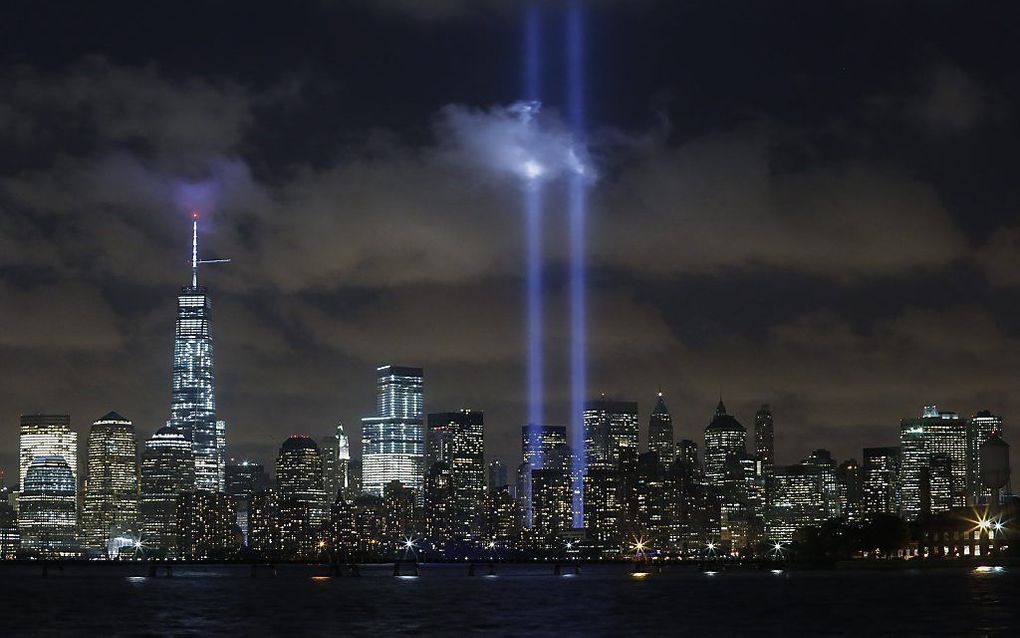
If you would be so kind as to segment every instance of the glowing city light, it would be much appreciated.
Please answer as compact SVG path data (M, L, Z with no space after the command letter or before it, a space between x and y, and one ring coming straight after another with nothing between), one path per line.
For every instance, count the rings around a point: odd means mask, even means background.
M412 551L416 549L417 547L416 543L416 539L409 537L403 541L403 547L405 550Z

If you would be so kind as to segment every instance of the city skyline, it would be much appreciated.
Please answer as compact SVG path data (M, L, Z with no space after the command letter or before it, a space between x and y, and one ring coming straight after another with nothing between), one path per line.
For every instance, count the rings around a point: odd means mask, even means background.
M484 410L492 455L510 462L519 455L519 427L527 421L520 189L489 144L517 139L509 107L522 99L522 14L489 5L434 13L427 3L415 10L402 6L297 7L288 17L326 57L284 44L269 60L251 42L207 37L180 51L181 16L154 30L149 48L131 37L132 10L99 21L85 15L72 43L53 39L49 16L32 10L3 23L25 25L4 40L6 106L0 134L14 152L3 163L2 355L8 380L0 389L0 463L13 483L20 414L70 414L82 448L87 425L112 409L132 419L141 442L165 423L171 372L172 295L185 275L190 211L201 210L204 252L233 257L231 266L202 273L217 307L216 334L217 416L230 423L229 455L271 464L281 440L296 432L321 437L342 420L357 457L361 418L374 413L372 369L385 361L420 366L429 374L425 411ZM719 7L606 2L590 7L586 63L608 71L586 79L586 128L598 178L590 192L587 396L638 400L642 424L662 387L679 437L698 439L721 389L729 410L748 430L762 402L775 409L777 460L797 460L824 446L840 459L861 456L861 448L894 445L898 421L930 403L969 416L985 408L1009 421L1020 412L1014 369L1020 369L1014 236L1020 197L1007 169L1019 129L1004 107L1018 90L1007 61L1016 46L1009 34L950 3L920 15L894 5L879 28L866 6L803 12L790 2L743 9L741 21ZM571 422L566 184L553 180L545 189L545 423ZM542 11L543 103L536 141L552 148L569 131L562 14ZM249 17L257 41L275 41L277 16L255 7ZM354 66L325 63L384 45L393 54ZM490 50L483 60L429 47L437 29L455 50ZM220 9L204 12L207 34L220 33L233 17ZM871 33L870 50L853 46L855 33ZM808 32L838 43L818 52ZM436 67L451 71L423 82Z

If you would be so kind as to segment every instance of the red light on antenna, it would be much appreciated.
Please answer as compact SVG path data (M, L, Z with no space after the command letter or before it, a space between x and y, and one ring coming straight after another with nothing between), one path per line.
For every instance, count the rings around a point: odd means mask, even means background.
M199 218L199 212L197 211L192 211L192 217L195 221L196 220Z

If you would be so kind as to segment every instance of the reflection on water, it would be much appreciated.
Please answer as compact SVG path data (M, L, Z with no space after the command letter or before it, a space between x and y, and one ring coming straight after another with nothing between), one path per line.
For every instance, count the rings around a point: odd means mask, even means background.
M250 566L175 566L172 576L147 577L142 565L69 565L44 577L40 566L0 565L0 586L4 599L0 636L34 633L114 634L191 633L307 634L322 635L410 632L427 635L472 632L496 634L733 634L760 633L789 635L847 633L926 635L1000 634L1020 625L1020 568L979 567L877 571L724 570L701 572L693 567L666 566L661 572L632 572L629 566L590 565L580 574L555 575L547 564L495 565L495 574L473 576L466 565L421 565L420 576L393 577L392 565L363 566L360 576L329 576L326 567L278 565L276 577L270 569L260 568L252 579Z

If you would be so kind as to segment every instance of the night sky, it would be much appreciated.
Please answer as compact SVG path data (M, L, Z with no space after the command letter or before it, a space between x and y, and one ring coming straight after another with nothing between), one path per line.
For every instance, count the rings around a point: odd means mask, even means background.
M323 0L281 3L3 3L0 18L0 464L14 474L20 413L68 412L84 443L89 423L112 409L134 420L141 442L168 419L175 294L189 280L190 209L202 210L202 253L234 260L201 271L213 297L219 417L228 420L228 455L272 462L281 441L294 432L322 438L342 419L360 455L360 419L374 410L374 369L382 363L425 367L426 411L485 410L488 454L518 463L525 397L520 184L503 168L500 144L515 126L505 107L522 97L521 4L510 0ZM847 1L593 0L587 10L588 149L597 172L589 214L590 394L640 401L643 432L660 386L676 421L678 437L700 442L720 394L749 430L759 403L773 405L778 463L795 463L819 446L859 460L862 447L897 444L898 421L931 404L969 416L982 408L1004 416L1015 467L1020 459L1020 248L1018 16L1008 3ZM565 424L569 398L564 180L552 178L546 190L548 420ZM563 7L550 0L544 10L543 110L539 143L554 146L564 135Z

